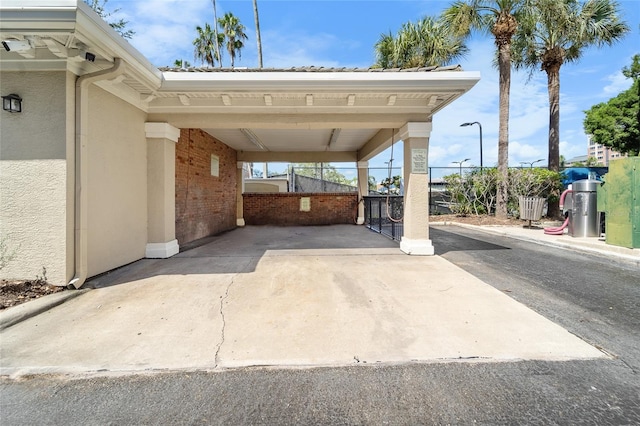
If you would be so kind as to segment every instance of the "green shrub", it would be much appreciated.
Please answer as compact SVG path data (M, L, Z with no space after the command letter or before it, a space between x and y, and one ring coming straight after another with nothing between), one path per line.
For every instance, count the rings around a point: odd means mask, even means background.
M527 169L510 169L508 177L508 211L515 216L519 216L519 196L532 197L540 197L552 200L559 196L562 186L562 182L560 173L540 168L531 168Z
M494 213L496 200L498 176L496 168L482 170L476 169L461 176L458 174L454 174L443 177L447 183L447 190L451 196L451 209L453 213L462 215L473 214L477 215Z
M447 183L447 190L451 197L451 209L453 213L464 215L473 214L477 215L484 214L494 214L496 202L499 176L496 168L486 168L481 171L477 168L462 175L458 173L444 176L444 179ZM519 206L518 202L519 196L537 196L549 199L559 196L562 186L560 173L538 168L533 169L510 169L508 180L508 211L517 216L519 212Z

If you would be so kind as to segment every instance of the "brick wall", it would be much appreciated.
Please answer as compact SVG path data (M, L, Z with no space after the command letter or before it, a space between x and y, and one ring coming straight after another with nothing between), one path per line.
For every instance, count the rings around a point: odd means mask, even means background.
M204 131L197 129L182 129L179 140L176 146L176 237L180 245L201 238L219 233L236 227L236 151L212 137ZM211 176L211 154L219 156L219 177Z
M245 193L243 197L244 217L246 225L317 225L340 224L353 224L357 214L357 193L316 193L312 194L300 193ZM300 201L301 197L309 197L311 208L309 212L300 211Z

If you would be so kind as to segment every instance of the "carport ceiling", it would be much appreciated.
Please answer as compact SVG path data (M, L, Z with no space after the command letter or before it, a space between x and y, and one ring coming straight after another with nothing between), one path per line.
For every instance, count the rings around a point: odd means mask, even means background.
M165 121L179 128L200 128L239 152L239 158L248 161L300 161L310 153L322 153L316 161L350 161L367 160L390 145L394 129L399 129L407 123L431 121L432 115L469 90L479 79L479 73L461 71L459 67L398 70L300 68L285 70L251 70L197 69L186 71L163 69L163 83L149 103L149 121Z

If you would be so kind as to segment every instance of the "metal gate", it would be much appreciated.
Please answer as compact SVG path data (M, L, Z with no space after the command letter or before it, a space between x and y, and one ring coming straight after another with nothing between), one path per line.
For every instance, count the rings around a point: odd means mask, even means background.
M399 242L403 234L403 196L390 196L383 195L379 196L364 196L365 216L365 225L370 229Z

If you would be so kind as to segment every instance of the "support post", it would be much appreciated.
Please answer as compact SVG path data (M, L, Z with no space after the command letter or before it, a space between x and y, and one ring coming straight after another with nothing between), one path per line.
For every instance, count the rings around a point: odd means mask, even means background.
M357 224L362 226L365 222L365 216L364 196L367 196L369 193L368 180L368 161L357 161L358 177L358 191Z
M428 144L432 126L432 122L411 122L400 128L399 137L404 143L404 213L403 234L400 245L402 251L411 255L434 255L434 248L429 237L429 186L428 163Z
M148 242L146 246L145 258L167 258L179 253L179 246L175 236L175 147L180 135L180 130L166 123L145 123L145 128L147 143L147 188Z
M239 227L245 227L245 221L243 215L243 203L244 181L244 162L237 162L236 181L236 225Z

